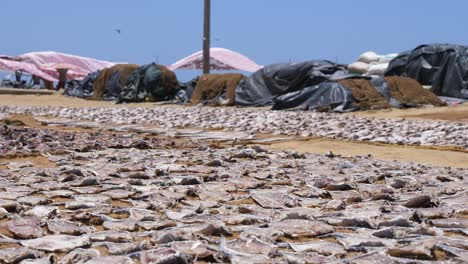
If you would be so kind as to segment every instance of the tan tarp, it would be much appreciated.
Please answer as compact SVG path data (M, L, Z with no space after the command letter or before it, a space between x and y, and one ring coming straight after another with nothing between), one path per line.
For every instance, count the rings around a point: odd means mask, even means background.
M398 100L400 102L406 104L429 105L440 106L447 105L442 101L433 93L425 89L415 80L411 78L405 77L398 77L384 77L390 89L391 96Z
M427 105L442 106L446 104L438 98L435 94L425 89L415 80L410 78L394 76L384 78L388 85L391 97L395 98L396 100L404 105ZM390 104L380 92L375 88L370 80L362 79L345 79L337 81L342 85L351 91L352 95L360 109L361 110L378 109L391 108Z
M235 94L236 88L240 80L245 77L241 74L207 74L200 76L195 89L192 95L191 103L196 104L203 103L207 104L211 106L215 106L224 105L231 106L235 104Z
M341 85L348 89L352 92L352 95L360 109L361 110L390 108L391 106L387 101L385 97L380 94L380 93L369 80L365 79L344 79L338 81Z
M165 66L158 64L157 65L158 69L161 70L163 78L162 83L166 90L168 94L175 94L177 89L178 89L179 84L176 76L174 72L170 70ZM154 98L155 102L156 101L160 100L160 98Z

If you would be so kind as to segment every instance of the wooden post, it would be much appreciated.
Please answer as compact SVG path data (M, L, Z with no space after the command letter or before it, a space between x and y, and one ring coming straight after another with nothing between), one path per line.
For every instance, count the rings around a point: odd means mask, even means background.
M68 69L57 69L57 70L59 73L59 81L57 86L57 90L64 88L67 80L67 73Z
M16 70L15 73L15 78L16 82L19 82L17 83L21 82L22 72L20 70Z
M38 76L34 75L32 75L33 85L40 85L40 78Z
M204 0L204 25L203 46L203 73L207 75L210 71L210 22L211 4L211 0Z

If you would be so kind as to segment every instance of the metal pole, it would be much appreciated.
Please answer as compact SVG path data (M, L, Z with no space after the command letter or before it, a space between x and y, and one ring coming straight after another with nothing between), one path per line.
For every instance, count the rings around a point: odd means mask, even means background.
M204 26L203 47L203 73L207 75L210 71L210 22L211 0L204 0Z

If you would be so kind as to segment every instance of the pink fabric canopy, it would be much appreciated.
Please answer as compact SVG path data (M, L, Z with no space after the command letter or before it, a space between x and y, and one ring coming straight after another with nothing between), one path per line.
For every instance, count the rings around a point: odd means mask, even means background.
M30 63L17 61L8 59L0 58L0 70L9 71L23 71L37 76L41 78L52 82L57 81L57 79L36 67L36 66Z
M245 56L237 52L228 49L222 48L210 48L210 70L239 70L249 72L254 72L262 68L263 66L257 64L253 61ZM199 51L185 58L178 61L170 66L169 67L170 70L185 69L203 69L203 51Z
M62 64L71 65L75 67L67 72L69 79L75 79L84 78L88 74L104 68L111 67L117 63L73 55L50 51L45 52L33 52L24 54L17 57L17 59L26 62L33 64L48 74L58 78L58 74L53 66Z
M71 64L65 63L47 63L49 64L44 64L40 65L40 69L45 72L53 76L57 76L57 70L60 69L67 69L67 77L70 79L81 79L87 76L89 74L77 66Z

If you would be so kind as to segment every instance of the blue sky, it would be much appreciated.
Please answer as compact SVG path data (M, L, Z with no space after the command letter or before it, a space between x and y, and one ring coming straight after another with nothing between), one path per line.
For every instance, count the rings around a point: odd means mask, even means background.
M420 1L398 0L387 1L351 0L320 1L308 0L212 0L212 46L225 47L243 53L260 64L317 59L328 59L348 64L364 51L373 50L379 53L390 53L403 51L424 43L441 42L468 44L468 36L466 32L468 1L461 0L443 1L430 0ZM143 64L155 61L162 64L169 64L202 48L202 28L203 0L82 0L78 1L60 0L1 0L2 18L0 54L15 55L31 51L52 50L109 60ZM117 28L122 30L120 35L115 32Z

